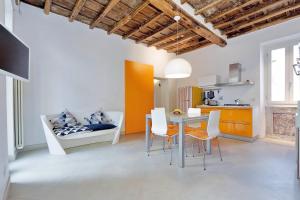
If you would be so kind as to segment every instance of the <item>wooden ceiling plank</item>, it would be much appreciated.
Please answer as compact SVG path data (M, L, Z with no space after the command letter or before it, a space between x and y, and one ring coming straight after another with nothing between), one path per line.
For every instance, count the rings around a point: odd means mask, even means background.
M154 23L164 15L164 13L161 13L155 16L155 17L141 25L141 26L131 31L124 36L123 35L123 39L126 39L130 37L138 32L143 29L149 26L149 25Z
M149 39L151 39L151 38L156 36L161 33L169 29L174 25L177 23L174 21L173 22L166 26L163 26L157 30L148 35L142 39L138 40L137 43L142 43Z
M280 1L273 2L273 1L266 4L267 5L262 4L258 7L254 7L256 8L249 10L248 12L242 13L244 14L234 19L224 22L219 23L214 25L214 27L219 29L241 20L246 19L250 16L254 15L271 8L275 6L278 6L284 3L286 3L286 0L278 0Z
M162 45L157 48L160 49L165 49L172 48L170 47L176 48L177 44L187 42L200 36L194 34L194 33L189 35L188 35L182 38L179 38L178 41L176 40L170 42Z
M80 12L86 1L87 0L77 0L75 5L69 18L69 21L72 22L73 22L76 17L77 17Z
M90 28L92 29L98 25L96 24L99 24L103 19L113 8L116 4L120 2L120 0L111 0L104 9L95 20L91 23Z
M149 0L152 5L159 9L167 15L172 18L176 15L182 16L180 22L182 22L187 24L191 27L189 28L193 28L198 25L196 24L187 16L182 13L179 13L174 10L171 4L168 3L164 0ZM212 32L205 28L201 26L196 27L198 28L193 29L194 32L199 35L205 38L213 43L223 47L226 45L226 42L221 38L216 35Z
M149 48L151 46L156 46L166 42L170 40L173 40L177 38L177 33L175 32L176 33L172 33L168 35L158 39L158 40L152 42L148 44ZM184 35L192 31L189 29L183 29L185 30L180 30L178 33L178 35Z
M183 48L178 51L177 55L179 55L192 51L196 49L205 47L211 45L212 43L206 40L204 41L191 46ZM176 51L174 50L172 51L168 51L171 53L176 53Z
M44 8L44 12L46 15L50 15L49 14L51 10L52 0L45 0Z
M222 11L219 13L215 15L211 16L205 19L207 20L204 20L208 23L225 16L226 15L230 14L231 13L239 10L247 6L252 5L252 4L257 2L261 0L250 0L245 2L244 3L239 5L239 6L234 5L231 7L227 9L225 10L227 11Z
M151 3L147 0L141 4L134 9L130 14L126 16L115 24L108 33L109 34L113 33L114 32L121 27L126 24L133 18L142 10L150 4Z
M181 4L189 3L188 2L188 0L181 0Z
M188 42L187 42L184 44L180 45L180 48L179 46L178 51L177 50L177 48L175 47L165 49L169 52L176 53L176 51L178 52L181 51L184 49L186 49L186 48L201 44L208 43L206 42L210 43L210 42L206 40L202 41L196 40L192 40Z
M200 8L195 11L195 15L197 15L201 14L205 11L221 3L222 2L224 2L224 0L214 0L204 6Z
M294 18L299 18L299 14L300 14L299 12L298 14L294 15L284 18L280 18L273 21L269 23L263 24L255 27L255 29L251 29L247 31L238 33L239 34L229 35L228 39L229 38L231 38L239 36L245 34L253 32L259 30L272 26L278 24L285 22L289 20L296 19Z
M256 19L249 22L242 23L236 26L232 29L225 31L224 30L224 34L228 34L234 32L235 32L243 28L245 28L249 26L251 26L257 23L270 19L274 17L282 14L286 12L287 12L300 8L300 2L293 4L283 9L279 9L271 12L264 16Z

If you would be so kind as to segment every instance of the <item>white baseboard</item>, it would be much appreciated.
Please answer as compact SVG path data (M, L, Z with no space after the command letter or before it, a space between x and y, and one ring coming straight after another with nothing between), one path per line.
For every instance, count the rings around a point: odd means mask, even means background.
M23 152L35 150L40 149L47 148L47 143L44 143L40 144L28 145L24 146L24 148L17 151L19 152Z

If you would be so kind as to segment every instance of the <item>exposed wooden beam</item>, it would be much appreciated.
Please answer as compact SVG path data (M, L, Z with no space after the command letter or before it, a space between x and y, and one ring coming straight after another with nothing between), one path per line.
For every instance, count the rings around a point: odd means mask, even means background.
M245 34L253 32L259 30L272 26L278 24L288 21L292 19L299 18L299 15L300 13L296 13L296 14L288 16L289 17L283 18L279 18L269 23L264 24L257 26L254 28L244 32L240 32L235 34L229 35L228 39L229 38L231 38L239 36Z
M142 39L138 40L137 43L141 43L147 41L145 40L151 39L151 38L156 36L161 33L169 29L178 22L173 21L173 22L166 26L164 26L153 32Z
M156 46L166 42L170 40L173 40L177 38L177 33L175 32L176 33L172 33L168 35L158 39L157 40L152 42L147 45L149 46ZM192 31L189 28L188 30L184 29L185 30L180 30L178 33L179 36L184 35Z
M151 3L147 0L141 4L134 9L130 14L126 16L114 25L110 31L108 31L108 34L110 34L114 32L121 27L126 24L133 18L142 10L150 4Z
M199 35L203 37L214 44L216 44L222 47L226 46L227 45L226 41L225 41L221 38L216 36L216 35L211 33L210 31L203 27L199 26L193 29L193 31Z
M177 44L183 43L188 41L196 37L200 38L199 37L199 36L194 33L191 33L182 37L179 37L178 40L174 40L170 42L163 44L159 46L158 45L158 49L167 49L171 47L174 47L174 45L176 49Z
M210 42L206 40L202 41L199 41L197 38L196 40L194 39L190 41L185 43L186 44L181 44L178 49L177 51L177 47L168 48L166 49L168 52L172 52L173 53L182 51L182 50L187 48L190 47L194 46L199 44L210 43Z
M227 1L225 0L215 0L213 1L212 1L204 6L200 8L195 11L195 15L197 15L201 14L206 10L211 8L222 2Z
M187 3L189 1L187 0L181 0L181 4Z
M100 23L104 18L112 9L116 4L120 2L120 0L111 0L104 9L95 20L91 23L90 28L92 29Z
M197 43L194 45L190 45L187 47L183 48L178 51L177 55L179 55L192 51L196 49L205 47L211 45L212 43L206 40L205 41ZM173 50L172 53L176 53L177 52Z
M173 8L171 4L168 3L164 0L149 0L152 5L159 9L167 15L171 17L172 18L176 15L180 15L181 17L181 22L188 25L190 29L191 28L198 27L192 30L194 31L194 32L212 42L213 43L223 47L224 46L226 45L226 42L221 38L216 35L212 32L205 28L201 26L200 26L194 22L189 17L184 14L179 12L179 13Z
M214 27L219 29L225 27L241 20L246 19L251 16L259 13L271 8L275 6L278 6L284 3L286 3L286 0L278 0L280 1L273 2L273 1L266 3L262 4L259 6L244 13L238 17L225 22L221 22L214 25Z
M234 32L235 32L243 28L245 28L253 25L260 22L270 19L274 17L282 14L286 12L287 12L300 8L300 3L298 2L299 3L289 5L285 8L281 9L279 9L272 11L266 15L262 17L260 17L249 22L246 22L239 24L232 29L230 29L226 31L224 31L224 34L228 34Z
M74 20L78 15L80 12L86 1L87 0L77 0L75 5L69 18L70 23L71 22L74 21Z
M130 37L141 30L145 28L151 24L155 22L162 17L163 17L164 13L161 13L159 14L150 20L144 23L144 24L137 28L131 31L124 36L123 35L123 39L126 39Z
M49 14L51 10L52 0L45 0L44 8L44 12L46 15L50 15Z
M237 5L234 4L232 7L225 9L227 10L221 11L217 14L210 16L211 17L206 18L206 22L208 23L225 16L229 14L237 11L242 9L243 8L259 1L261 0L248 0L250 1L245 1L244 3Z

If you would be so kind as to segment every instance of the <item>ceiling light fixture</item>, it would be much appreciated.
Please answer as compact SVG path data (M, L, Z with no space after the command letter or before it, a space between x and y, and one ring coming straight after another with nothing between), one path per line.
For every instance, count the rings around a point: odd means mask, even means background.
M192 70L191 64L189 62L182 58L177 58L170 60L165 67L165 71L164 69L166 79L167 78L185 78L190 77ZM176 46L176 55L178 55L178 47L179 43L178 42L179 36L178 34L179 22L181 18L181 16L180 15L176 15L175 17L174 15L174 19L177 23L177 29Z

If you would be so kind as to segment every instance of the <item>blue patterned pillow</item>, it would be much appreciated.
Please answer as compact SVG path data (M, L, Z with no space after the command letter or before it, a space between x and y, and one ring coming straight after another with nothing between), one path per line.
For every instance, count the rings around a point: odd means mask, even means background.
M88 123L89 124L108 124L112 123L112 119L109 118L108 115L103 112L103 111L100 110L96 112L91 114L88 118L84 118Z
M66 110L62 112L61 112L58 117L51 120L49 121L53 124L54 128L58 128L69 127L75 126L79 124L74 116L67 110Z

